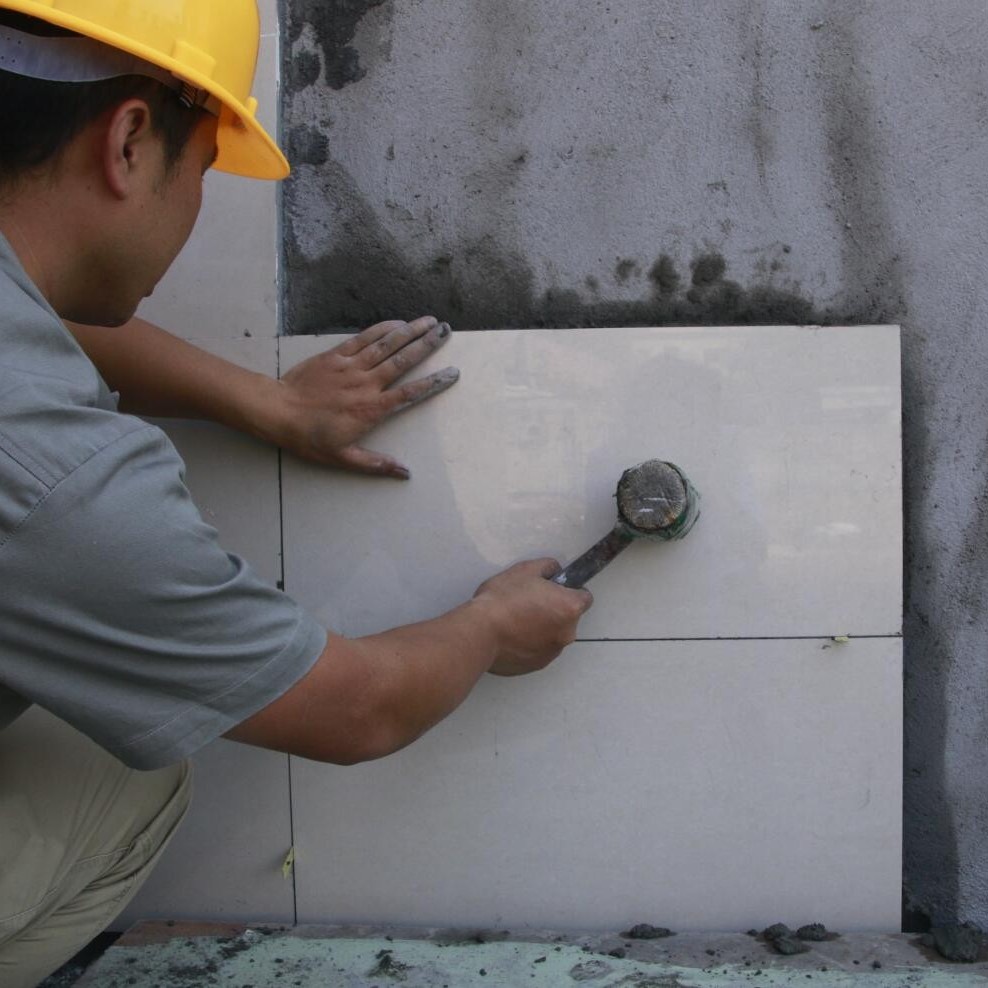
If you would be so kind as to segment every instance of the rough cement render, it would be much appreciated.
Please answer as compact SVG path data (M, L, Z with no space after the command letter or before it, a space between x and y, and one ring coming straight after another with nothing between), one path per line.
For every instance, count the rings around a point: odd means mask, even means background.
M702 0L493 3L282 0L285 23L284 135L296 168L284 194L286 331L310 333L432 312L459 327L700 323L902 322L907 536L906 658L905 880L908 922L969 920L988 928L988 781L986 480L988 441L985 249L988 232L988 76L985 69L988 15L981 0L805 0Z

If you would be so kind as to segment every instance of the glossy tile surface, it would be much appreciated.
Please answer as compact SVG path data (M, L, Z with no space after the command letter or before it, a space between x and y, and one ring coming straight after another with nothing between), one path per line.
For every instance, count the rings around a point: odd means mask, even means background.
M622 639L898 634L901 626L901 505L898 331L895 327L832 328L736 328L531 330L458 334L428 366L459 365L464 375L454 389L378 431L371 445L399 456L413 471L407 484L347 476L285 460L284 491L287 588L329 625L346 634L361 634L442 612L466 598L483 579L517 559L548 554L568 562L608 531L615 520L614 488L624 468L653 457L680 464L702 493L702 516L690 536L679 543L633 545L592 583L596 604L580 626L582 639ZM332 337L281 339L282 368L334 342Z
M281 865L291 844L288 758L283 755L220 740L195 755L195 795L188 815L151 878L114 926L122 929L139 918L189 916L248 921L264 918L291 922L294 912L292 881L282 877ZM263 578L274 584L280 577L280 531L277 452L225 428L204 423L160 420L186 462L186 481L205 519L218 529L223 546L244 556ZM276 375L276 340L241 339L229 341L195 341L197 345L257 371Z
M686 930L759 928L781 919L793 926L817 920L837 929L898 930L900 916L901 776L901 641L863 638L841 646L826 640L770 641L579 643L541 675L513 680L486 679L455 715L407 750L376 763L344 768L293 761L299 922L391 922L464 926L623 929L641 921Z
M487 575L519 558L547 553L569 561L612 527L615 485L623 468L654 456L679 463L703 493L703 515L682 543L633 546L592 582L596 604L581 626L581 642L544 674L520 681L486 680L455 715L409 749L378 763L346 769L293 762L299 920L623 928L640 920L698 930L820 920L841 928L896 929L899 922L901 866L901 641L877 636L838 646L830 635L896 636L901 624L901 551L898 333L893 327L818 330L780 328L533 331L460 334L431 364L457 363L464 375L455 389L383 429L373 444L407 462L414 476L407 485L342 476L286 460L283 478L286 587L329 624L351 636L436 614L461 601ZM282 368L333 342L288 337L281 342Z

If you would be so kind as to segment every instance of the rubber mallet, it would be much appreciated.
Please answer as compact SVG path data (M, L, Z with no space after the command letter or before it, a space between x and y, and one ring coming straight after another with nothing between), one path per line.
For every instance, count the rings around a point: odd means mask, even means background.
M572 588L580 588L607 565L632 542L639 539L670 541L685 538L699 516L699 494L679 467L663 460L649 460L624 471L618 483L616 493L618 516L616 524L608 534L552 578L553 582Z

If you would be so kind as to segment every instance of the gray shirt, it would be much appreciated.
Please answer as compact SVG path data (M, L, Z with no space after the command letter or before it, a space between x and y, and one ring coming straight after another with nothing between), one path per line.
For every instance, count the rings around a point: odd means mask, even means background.
M80 729L128 765L149 770L183 758L277 698L306 673L324 648L326 632L292 600L259 579L242 559L224 551L194 505L183 481L184 464L162 430L116 410L116 401L95 368L22 269L5 239L0 235L0 730L34 702Z

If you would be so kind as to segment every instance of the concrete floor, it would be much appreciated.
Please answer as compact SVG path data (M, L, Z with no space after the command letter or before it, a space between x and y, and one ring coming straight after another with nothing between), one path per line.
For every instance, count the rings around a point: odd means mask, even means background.
M144 986L175 988L292 986L296 988L365 988L400 984L408 988L452 988L578 985L584 981L595 988L727 988L740 985L756 988L812 983L831 986L958 988L988 985L988 961L955 965L937 959L911 935L848 934L827 942L810 944L808 953L783 958L760 939L747 934L679 934L660 940L633 940L617 934L404 929L376 927L287 927L149 922L137 925L122 936L77 982L78 988L128 988Z

